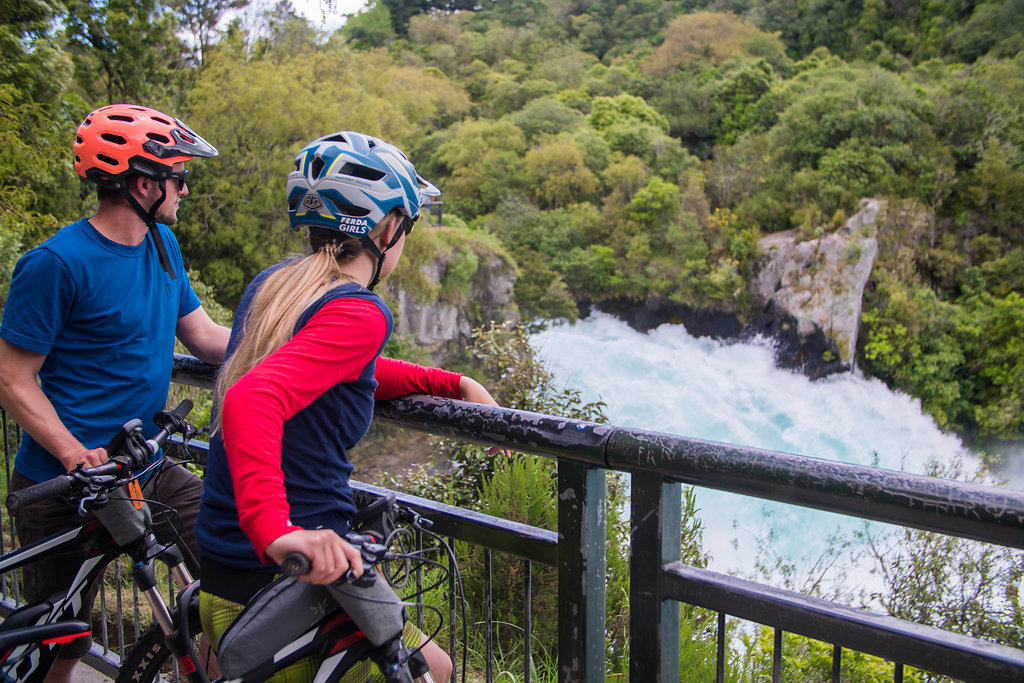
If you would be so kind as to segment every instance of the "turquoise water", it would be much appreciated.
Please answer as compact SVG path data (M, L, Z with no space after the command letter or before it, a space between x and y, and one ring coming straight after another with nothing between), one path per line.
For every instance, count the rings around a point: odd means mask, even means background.
M850 373L812 382L801 374L775 368L770 341L730 344L691 337L681 325L664 325L648 333L639 333L610 316L596 314L573 325L558 325L534 336L531 342L559 383L580 390L586 401L605 400L610 424L631 427L822 458L920 473L931 457L946 462L962 453L970 461L977 461L956 437L942 433L911 397L890 391L883 383ZM696 489L704 531L704 547L712 553L711 569L752 577L759 546L771 535L772 551L810 577L815 562L825 551L829 534L863 528L865 522L828 513L705 489ZM863 575L853 581L865 584L871 580ZM887 526L871 523L874 531Z

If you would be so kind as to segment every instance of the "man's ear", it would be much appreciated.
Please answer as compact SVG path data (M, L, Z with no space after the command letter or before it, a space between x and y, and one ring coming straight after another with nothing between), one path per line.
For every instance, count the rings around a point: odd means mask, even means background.
M156 182L142 175L136 175L128 179L127 184L127 189L138 197L146 197Z

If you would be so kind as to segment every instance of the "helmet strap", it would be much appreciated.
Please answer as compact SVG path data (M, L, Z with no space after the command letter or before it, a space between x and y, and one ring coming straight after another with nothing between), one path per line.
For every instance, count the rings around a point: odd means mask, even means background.
M391 240L383 250L379 249L374 241L367 235L361 236L361 240L375 258L377 263L373 276L368 286L368 290L372 291L380 281L380 274L386 258L386 253L397 244L405 233L404 223L400 226L396 226Z
M177 278L171 267L167 251L159 232L156 221L156 214L160 207L166 199L166 180L160 181L161 196L147 211L129 190L126 183L120 188L120 192L147 226L155 244L160 262L164 270L172 280Z

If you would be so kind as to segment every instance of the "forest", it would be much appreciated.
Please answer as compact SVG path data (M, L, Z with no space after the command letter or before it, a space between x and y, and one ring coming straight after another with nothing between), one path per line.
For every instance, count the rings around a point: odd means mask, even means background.
M447 224L492 235L519 268L515 300L526 319L575 318L580 300L663 298L701 308L750 316L747 280L760 236L789 229L810 238L839 228L864 196L886 198L893 206L865 302L857 367L920 400L941 427L971 439L1009 439L1024 432L1024 357L1020 332L1024 326L1024 1L910 1L705 0L417 2L376 0L328 36L285 2L263 9L244 0L22 0L0 4L0 288L18 256L62 225L90 212L93 197L72 173L69 139L85 113L106 102L137 102L174 113L220 149L218 159L193 165L192 193L177 230L187 261L218 302L231 309L252 275L298 245L280 208L283 181L295 152L310 138L341 128L365 131L397 143L442 191Z
M71 142L83 115L101 104L132 101L174 114L217 147L220 156L190 164L189 188L175 231L203 301L228 316L252 276L303 242L288 230L283 185L295 154L309 139L341 129L365 131L397 144L443 193L445 241L462 250L455 262L464 280L476 266L473 247L484 241L507 256L517 267L516 304L527 323L577 317L580 301L661 299L750 318L752 302L747 286L760 236L787 230L809 239L841 228L865 196L886 199L890 208L865 299L857 361L860 370L919 400L941 427L978 443L1019 438L1024 430L1024 0L627 0L373 0L329 35L285 1L267 7L245 0L3 0L0 4L0 299L17 257L67 223L92 212L96 193L73 172ZM980 634L1004 642L1020 642L1020 608L997 617L1012 633ZM579 409L570 395L541 408Z

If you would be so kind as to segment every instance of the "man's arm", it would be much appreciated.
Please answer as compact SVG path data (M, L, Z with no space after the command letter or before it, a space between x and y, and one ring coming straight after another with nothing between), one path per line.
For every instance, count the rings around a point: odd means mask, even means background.
M80 462L90 467L107 461L107 455L104 448L87 449L67 429L58 416L51 403L39 387L37 380L38 373L47 355L25 350L0 338L0 404L33 439L62 462L67 470L74 469Z
M223 359L230 334L230 329L215 323L201 306L177 320L176 336L194 356L209 364L219 364Z

